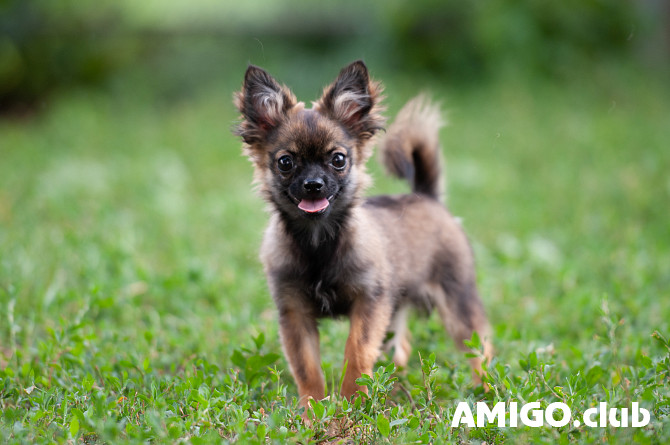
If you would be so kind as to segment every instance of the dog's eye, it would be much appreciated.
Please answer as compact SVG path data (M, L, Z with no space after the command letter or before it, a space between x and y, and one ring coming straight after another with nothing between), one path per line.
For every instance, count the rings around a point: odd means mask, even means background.
M331 161L331 165L336 169L338 170L342 170L346 165L346 157L344 154L340 153L336 153L333 157Z
M288 155L284 155L279 158L277 162L278 169L282 172L286 173L292 170L294 164L293 163L293 159Z

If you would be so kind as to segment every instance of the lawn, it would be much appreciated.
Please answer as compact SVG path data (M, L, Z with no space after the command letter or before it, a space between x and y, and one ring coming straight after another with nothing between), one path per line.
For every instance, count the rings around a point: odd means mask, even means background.
M670 435L670 308L670 88L663 78L633 67L608 67L562 81L537 80L508 76L484 84L462 87L379 72L371 72L385 81L390 116L422 86L442 102L451 124L441 132L447 164L448 201L452 212L462 218L476 253L479 287L494 329L496 357L489 370L490 393L472 387L466 357L453 346L435 317L411 319L414 350L408 369L395 372L383 356L377 374L366 380L373 396L355 405L335 397L316 405L312 425L303 424L295 398L297 392L280 349L276 313L268 294L257 253L268 213L251 186L251 168L229 130L236 115L229 98L241 81L243 68L215 85L205 85L169 100L150 94L149 88L120 82L102 91L80 90L56 95L34 114L0 119L0 440L4 443L206 443L224 440L247 443L321 442L342 440L385 442L566 442L669 443ZM450 428L450 420L459 401L567 403L575 418L604 401L611 407L629 407L637 401L652 414L649 425L639 428L573 426ZM330 391L339 386L347 321L322 322L322 361ZM405 192L405 184L388 179L376 165L372 193ZM311 101L317 91L302 87L298 96Z

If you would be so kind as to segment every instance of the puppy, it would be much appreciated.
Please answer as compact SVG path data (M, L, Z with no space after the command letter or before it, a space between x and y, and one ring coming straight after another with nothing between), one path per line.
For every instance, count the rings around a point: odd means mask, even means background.
M325 385L320 363L318 320L324 317L349 316L350 329L344 352L346 367L341 393L348 398L365 389L354 382L364 373L371 376L388 331L393 334L388 345L397 366L405 367L411 354L406 325L408 308L437 309L445 327L461 349L475 331L483 341L485 358L491 356L490 329L476 287L472 251L460 226L442 204L442 176L438 131L441 124L440 111L421 96L410 101L399 113L380 147L384 164L391 173L411 183L411 195L363 197L370 180L365 165L372 152L372 137L383 128L384 119L380 113L380 85L372 81L362 60L343 68L334 82L324 89L322 97L309 109L260 67L248 66L241 91L235 94L235 103L243 117L234 132L243 140L243 150L255 166L255 181L272 211L260 252L270 291L278 309L281 342L298 387L301 404L306 406L310 398L324 399ZM476 383L480 383L481 360L472 359Z

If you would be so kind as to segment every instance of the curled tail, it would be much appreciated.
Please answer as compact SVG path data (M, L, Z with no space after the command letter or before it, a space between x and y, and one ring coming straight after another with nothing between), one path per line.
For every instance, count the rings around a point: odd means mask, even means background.
M419 95L408 102L398 113L395 120L388 129L380 148L383 163L387 170L393 175L406 180L411 184L413 192L427 195L439 201L443 201L443 189L442 164L439 140L439 129L444 125L438 105L431 103L424 95Z

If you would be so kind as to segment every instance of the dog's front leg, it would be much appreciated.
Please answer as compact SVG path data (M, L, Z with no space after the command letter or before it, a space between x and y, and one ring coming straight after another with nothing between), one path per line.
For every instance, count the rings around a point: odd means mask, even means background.
M325 397L325 385L320 363L319 333L316 320L313 315L301 308L281 308L279 316L280 332L283 347L293 375L298 387L298 391L300 399L300 405L306 407L310 398L320 400Z
M341 392L344 397L351 398L359 389L367 394L367 387L362 387L356 384L355 380L363 374L372 375L374 363L379 356L381 349L392 314L392 305L388 298L380 296L370 301L360 298L354 303L350 316L350 331L345 348L345 355L346 371Z

